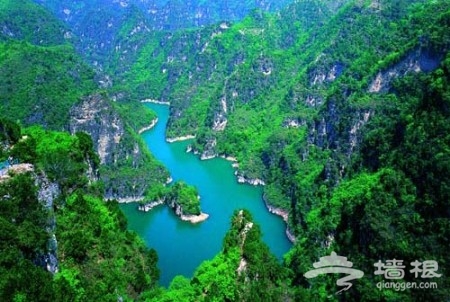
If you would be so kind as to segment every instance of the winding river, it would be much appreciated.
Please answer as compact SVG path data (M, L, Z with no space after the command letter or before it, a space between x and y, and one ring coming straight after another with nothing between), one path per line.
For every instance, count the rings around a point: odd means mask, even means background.
M196 225L181 221L167 206L160 206L147 213L137 211L137 204L122 204L121 207L128 219L129 229L136 231L144 240L147 245L157 251L159 258L158 265L161 271L160 284L167 287L174 276L179 275L190 277L201 262L212 258L221 250L223 237L230 227L230 219L235 210L246 208L252 213L254 219L260 226L263 233L263 240L280 260L292 245L285 236L285 225L281 218L268 212L262 199L262 188L239 184L236 180L233 169L230 162L220 158L202 161L196 156L185 151L189 142L185 141L168 144L165 140L165 129L169 113L169 106L154 104L145 104L157 113L159 121L153 129L146 131L142 135L148 147L155 157L163 163L169 171L174 181L181 180L198 188L201 198L202 211L210 215L208 220Z

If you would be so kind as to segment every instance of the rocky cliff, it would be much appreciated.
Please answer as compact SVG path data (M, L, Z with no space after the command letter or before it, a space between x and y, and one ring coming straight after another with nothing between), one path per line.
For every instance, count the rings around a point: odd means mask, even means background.
M27 163L7 165L0 169L0 184L6 184L19 175L28 175L32 178L37 189L37 201L44 210L47 216L47 219L45 225L46 232L48 233L47 249L42 251L38 254L34 255L36 264L46 269L53 274L58 272L57 242L56 233L56 219L54 213L54 201L60 196L61 191L57 183L50 181L43 171L36 171L34 165ZM8 197L4 196L1 201L7 201ZM28 193L33 194L33 192Z
M85 132L91 135L94 144L94 148L98 154L102 165L100 169L100 179L104 182L105 188L105 198L110 199L117 199L124 202L131 201L138 201L144 199L147 188L154 183L163 183L167 178L167 173L162 166L152 159L139 137L129 126L127 126L111 102L105 95L97 94L85 98L70 110L70 133Z

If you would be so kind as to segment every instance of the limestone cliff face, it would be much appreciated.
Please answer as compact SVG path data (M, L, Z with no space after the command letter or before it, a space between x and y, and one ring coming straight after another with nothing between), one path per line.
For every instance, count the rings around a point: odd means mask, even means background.
M112 164L117 161L120 154L119 149L120 143L125 131L123 122L120 118L117 112L114 111L108 100L104 97L97 94L86 98L78 105L72 108L70 115L70 132L73 134L77 132L86 132L91 136L96 150L100 158L101 164Z
M56 219L53 211L54 207L54 201L60 196L61 192L59 185L55 182L50 181L43 171L37 172L33 164L26 163L19 164L7 165L0 169L0 183L4 183L10 181L13 176L14 175L30 173L34 180L37 191L37 196L38 200L48 213L48 219L45 228L49 235L47 246L47 249L44 253L37 255L35 260L37 264L53 274L58 272L58 267L57 247L58 247L56 235Z
M149 154L143 152L142 146L136 138L136 134L125 123L106 96L96 94L85 98L78 104L71 109L70 116L70 132L73 134L77 132L84 132L90 135L92 138L95 150L98 154L101 162L100 177L105 186L105 199L116 199L121 202L139 201L143 199L144 193L151 183L160 175L162 181L167 178L162 167L156 167L156 172L148 168L148 164L151 160Z
M411 73L428 72L435 70L439 66L441 59L439 54L435 54L428 51L425 51L418 49L409 54L397 63L382 71L380 71L372 81L368 90L372 93L378 93L387 92L391 88L391 84L393 80Z
M59 269L59 263L57 255L58 243L56 235L56 219L55 215L53 211L54 205L54 201L61 195L61 191L57 183L51 181L47 178L45 174L36 175L35 182L38 189L38 199L45 207L49 213L48 225L47 226L47 231L50 235L50 239L48 241L48 249L47 254L41 256L42 265L45 266L48 271L52 273L57 273Z

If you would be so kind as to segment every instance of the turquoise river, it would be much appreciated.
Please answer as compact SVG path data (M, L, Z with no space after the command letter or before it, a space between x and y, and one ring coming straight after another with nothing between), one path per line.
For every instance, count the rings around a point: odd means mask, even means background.
M168 144L165 140L165 129L169 113L169 106L154 104L146 104L157 113L159 120L154 128L142 134L147 146L157 159L161 161L169 171L174 181L183 180L188 184L196 186L200 193L202 211L210 215L208 220L196 225L182 221L166 206L160 206L147 213L139 212L135 203L120 205L128 219L129 229L133 230L141 236L149 247L154 248L157 252L159 257L158 266L161 271L160 285L168 286L173 277L177 275L192 277L194 271L202 261L212 259L221 249L223 239L230 226L230 220L234 211L240 209L248 209L252 214L254 219L261 227L263 234L263 239L273 253L281 260L283 255L292 246L285 235L285 224L281 218L268 212L262 199L262 191L261 187L239 184L236 180L233 169L230 162L220 158L202 161L192 153L186 153L187 141Z

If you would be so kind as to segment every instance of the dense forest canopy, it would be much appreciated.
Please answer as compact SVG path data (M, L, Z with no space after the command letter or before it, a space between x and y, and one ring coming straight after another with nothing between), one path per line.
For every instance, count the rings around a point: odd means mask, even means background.
M447 301L450 296L450 259L447 252L450 235L450 2L417 0L206 1L58 1L0 0L0 245L0 301ZM167 289L158 285L157 253L147 247L137 235L127 230L127 222L115 199L145 202L162 199L182 205L186 214L201 214L197 189L181 182L166 187L168 172L151 156L138 133L157 117L137 101L148 98L170 103L170 118L166 131L167 137L195 136L190 149L205 158L220 156L236 158L237 179L251 183L264 184L264 199L268 206L286 214L288 230L295 243L280 264L261 240L261 231L247 210L235 212L220 253L199 266L191 279L178 275ZM333 252L346 257L365 275L339 294L333 294L342 289L334 275L305 278L305 273L314 269L313 264ZM394 279L399 288L376 288L387 281L373 264L399 259L405 265L403 278ZM431 279L410 272L413 262L431 265ZM401 288L409 283L433 282L435 289Z

